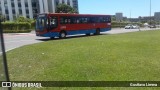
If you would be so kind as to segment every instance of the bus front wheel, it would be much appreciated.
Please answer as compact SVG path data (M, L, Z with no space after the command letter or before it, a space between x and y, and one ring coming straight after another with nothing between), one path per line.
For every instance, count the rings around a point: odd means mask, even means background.
M63 31L62 31L59 36L61 38L66 38L66 33Z

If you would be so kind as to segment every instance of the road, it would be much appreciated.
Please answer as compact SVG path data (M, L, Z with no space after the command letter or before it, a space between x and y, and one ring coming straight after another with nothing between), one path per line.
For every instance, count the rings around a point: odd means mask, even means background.
M8 51L22 46L31 44L43 42L43 41L39 39L46 39L42 37L36 37L34 32L32 31L31 33L27 33L15 34L4 34L5 47L6 51Z
M16 34L18 33L14 34L4 34L5 44L6 51L8 51L22 46L31 44L43 42L43 41L48 39L50 38L40 37L35 36L35 32L33 31L30 33L26 33ZM140 29L128 29L118 28L114 28L116 29L111 29L113 30L106 32L101 33L104 34L117 34L121 33L134 32L138 31L142 30L140 31L151 30L156 30L154 29L145 28L138 30Z

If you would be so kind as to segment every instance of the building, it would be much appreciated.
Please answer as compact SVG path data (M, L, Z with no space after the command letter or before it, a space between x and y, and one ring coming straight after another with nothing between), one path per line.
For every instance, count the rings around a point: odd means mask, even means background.
M154 20L154 16L142 16L144 17L140 17L138 18L140 22L146 23Z
M155 12L154 17L155 21L160 22L160 12Z
M115 18L116 16L116 21L122 21L123 19L123 13L116 13Z
M78 0L0 0L0 15L2 15L8 20L14 20L15 18L19 16L23 16L29 18L33 18L39 13L46 13L50 12L51 13L55 13L56 7L59 4L65 4L69 5L74 8L78 11Z

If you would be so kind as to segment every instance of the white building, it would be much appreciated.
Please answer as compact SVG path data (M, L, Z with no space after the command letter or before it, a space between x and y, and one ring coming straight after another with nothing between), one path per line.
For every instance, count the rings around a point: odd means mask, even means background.
M46 12L55 13L56 7L57 5L61 3L69 5L74 8L78 11L78 0L0 0L0 15L1 15L5 16L7 20L12 20L18 16L23 16L29 18L34 18L38 13L42 13Z
M115 18L116 16L116 21L122 21L123 19L123 13L116 13Z
M155 21L159 21L160 23L160 12L155 12L154 17Z

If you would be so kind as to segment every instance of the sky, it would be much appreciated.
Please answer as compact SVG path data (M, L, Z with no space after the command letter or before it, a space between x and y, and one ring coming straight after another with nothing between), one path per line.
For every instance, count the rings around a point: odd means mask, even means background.
M105 14L114 15L119 12L123 13L123 16L125 16L129 18L131 17L132 18L138 18L140 16L150 16L150 0L78 0L79 6L79 13L82 14ZM151 15L154 16L154 12L160 12L160 0L151 0L151 13L152 11Z

